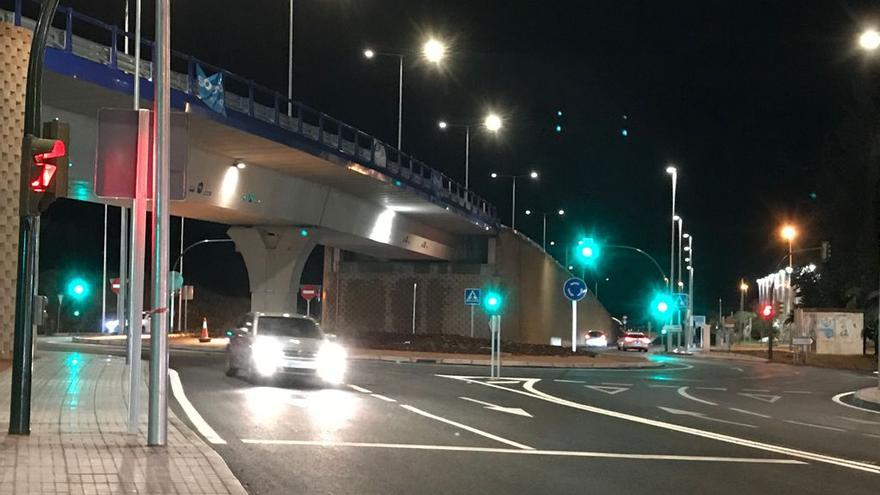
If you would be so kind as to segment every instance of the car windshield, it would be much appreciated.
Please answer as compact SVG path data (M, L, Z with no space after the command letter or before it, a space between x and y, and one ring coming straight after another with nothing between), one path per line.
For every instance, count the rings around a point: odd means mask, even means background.
M625 336L629 337L638 338L644 338L645 336L644 334L640 333L629 333Z
M259 319L258 334L260 335L290 337L301 338L323 338L323 333L314 321L303 318L261 316Z
M588 336L591 338L601 337L603 335L602 332L598 331L590 331L589 333L588 331Z

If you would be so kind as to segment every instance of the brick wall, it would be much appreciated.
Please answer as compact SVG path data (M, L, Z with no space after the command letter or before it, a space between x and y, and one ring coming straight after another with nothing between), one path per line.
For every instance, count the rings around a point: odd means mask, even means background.
M31 36L30 31L0 21L0 358L11 358L15 310L15 293L17 266L18 232L19 223L18 210L20 179L20 154L24 123L25 86Z

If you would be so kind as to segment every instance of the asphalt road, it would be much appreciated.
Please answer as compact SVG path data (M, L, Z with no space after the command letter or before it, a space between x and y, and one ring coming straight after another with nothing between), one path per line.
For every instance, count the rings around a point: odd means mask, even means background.
M224 375L224 359L216 355L174 352L170 363L179 373L184 392L202 419L194 419L175 402L175 411L196 426L213 428L215 447L248 490L255 494L323 493L344 494L485 493L560 493L659 494L672 493L875 494L880 480L880 413L856 409L832 400L838 394L871 385L877 379L867 374L753 362L654 357L663 368L644 370L505 369L503 380L489 380L485 367L367 362L352 363L347 383L334 389L295 381L259 386Z

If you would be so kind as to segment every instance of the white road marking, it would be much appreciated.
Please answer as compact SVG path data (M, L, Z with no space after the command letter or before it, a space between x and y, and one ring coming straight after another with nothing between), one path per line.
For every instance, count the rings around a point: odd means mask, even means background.
M681 461L744 463L798 465L805 465L805 462L791 459L757 458L702 456L616 453L583 451L530 450L460 446L409 444L346 442L288 440L270 439L242 439L241 443L250 444L304 446L312 446L333 448L338 447L384 448L391 449L441 451L509 454L524 455L573 457L590 458L613 458L618 459L641 460Z
M515 442L493 434L432 414L409 405L401 405L402 408L415 413L459 428L470 432L520 449L529 450L533 450L533 448L529 446ZM498 387L503 389L505 387Z
M869 437L880 439L880 435L873 434L867 433L863 434Z
M743 388L742 391L747 392L769 392L769 390L767 389L757 389Z
M559 379L555 379L552 381L563 383L570 383L581 384L586 383L585 381L571 380Z
M753 393L737 393L739 395L751 398L765 402L770 403L774 403L780 399L781 399L781 396L775 395L769 395Z
M623 420L687 434L731 444L777 453L807 460L825 463L847 468L880 475L880 467L872 464L781 446L713 432L619 412L579 403L553 396L535 389L535 384L541 379L532 379L524 383L525 390L518 390L495 386L464 377L453 375L436 375L442 377L479 384L534 398L584 411L616 418Z
M748 424L731 421L710 417L702 413L670 408L659 406L657 407L671 414L680 415L684 415L715 422L723 423L752 428L757 428L757 426Z
M721 391L727 391L727 388L719 387L694 387L694 389L698 390L702 390Z
M741 413L760 417L765 418L772 418L772 416L754 412L742 409L731 407L729 407L730 410Z
M697 398L687 393L688 386L684 386L677 389L677 393L683 397L687 399L695 401L701 403L713 406L717 406L718 404L713 402Z
M739 372L744 372L744 369L739 367L732 367L731 369L735 370Z
M520 379L508 380L510 379L506 380L493 380L487 381L487 383L496 384L516 384L520 383Z
M389 402L397 402L396 400L380 394L376 393L372 393L371 396L384 401Z
M168 371L172 392L175 398L191 422L207 441L213 444L226 444L227 442L217 434L215 430L206 422L188 399L185 394L178 372L173 369L169 369Z
M811 394L814 392L809 391L791 390L789 391L785 391L782 393L795 394Z
M606 382L602 382L601 381L602 385L617 386L627 387L631 387L634 385L630 383L622 383Z
M613 395L629 390L629 388L625 387L604 386L596 385L585 385L585 388L589 388L598 391L611 395Z
M843 416L838 416L842 419L853 422L862 424L875 425L880 425L880 422L874 421L851 418Z
M459 397L460 399L468 401L482 405L487 409L531 418L533 416L529 413L521 408L507 407L501 406L486 402L466 397Z
M648 385L648 387L653 388L678 388L678 386L676 385Z
M349 387L356 391L367 394L371 394L373 392L369 390L368 389L351 384L348 384Z
M843 402L842 399L843 397L854 394L856 392L846 392L835 395L832 399L837 404L854 409L875 414L880 414L880 411L876 411L871 409L864 408Z
M844 429L826 426L822 425L818 425L809 423L801 422L793 420L785 420L786 423L803 426L834 431L841 432L847 431Z

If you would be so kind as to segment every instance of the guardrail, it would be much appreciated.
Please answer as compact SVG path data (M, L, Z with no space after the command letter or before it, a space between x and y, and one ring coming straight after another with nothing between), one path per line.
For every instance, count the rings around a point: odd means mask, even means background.
M253 81L184 53L171 50L171 87L192 96L197 94L196 65L209 71L223 74L226 109L246 115L256 120L274 125L318 143L325 148L393 178L397 186L403 183L425 192L446 205L455 207L477 217L483 222L494 227L498 225L496 207L442 173L364 132ZM134 45L134 34L115 26L77 12L69 7L60 6L53 23L53 28L49 31L48 46L133 75L135 58L120 49L120 41L131 40L129 44ZM14 11L3 16L9 22L32 29L36 23L22 13L25 4L38 4L32 0L14 0ZM140 65L141 77L151 79L154 42L142 37L142 59ZM91 39L73 34L75 25L88 35ZM31 5L36 13L38 5Z

